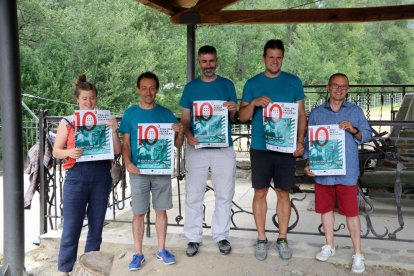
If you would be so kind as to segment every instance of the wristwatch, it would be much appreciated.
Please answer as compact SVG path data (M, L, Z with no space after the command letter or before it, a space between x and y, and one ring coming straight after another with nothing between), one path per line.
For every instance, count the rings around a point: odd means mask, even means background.
M352 127L357 130L356 131L356 132L352 134L354 136L358 134L360 132L358 128L356 127Z

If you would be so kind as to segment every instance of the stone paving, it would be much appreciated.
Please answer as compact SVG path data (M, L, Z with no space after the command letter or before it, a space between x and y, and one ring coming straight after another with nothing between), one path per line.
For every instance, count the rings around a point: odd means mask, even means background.
M275 275L349 275L352 251L351 242L346 229L339 230L335 241L337 249L335 256L329 259L327 263L322 263L315 260L314 256L324 242L323 236L317 234L317 228L320 223L320 217L313 211L313 193L299 193L291 196L300 199L306 194L306 198L302 201L295 201L299 214L299 221L297 226L288 237L289 243L294 253L292 260L286 262L279 259L273 243L267 261L261 262L254 259L254 247L256 236L254 231L231 230L229 239L233 248L232 253L228 256L222 256L213 242L208 227L204 231L204 240L198 255L192 258L185 257L185 250L187 241L184 236L182 226L172 226L168 227L167 247L177 256L177 264L173 266L163 266L156 262L152 256L156 251L156 235L154 226L149 227L151 236L144 238L144 253L147 259L147 263L139 273L145 275L192 275L196 274L205 275L225 274L230 275L266 275L270 272ZM365 275L414 275L414 203L413 199L403 200L404 229L397 233L397 238L404 241L383 240L369 238L363 239L363 250L365 255L367 268ZM131 226L130 222L110 222L104 229L102 250L112 252L115 256L114 264L111 275L121 275L130 273L127 268L130 257L133 252ZM53 275L51 271L56 271L56 263L59 232L51 232L47 236L56 235L51 239L43 236L41 247L27 254L28 269L33 271L35 275ZM395 209L395 201L391 198L373 198L375 210L371 217L374 228L378 233L383 233L386 226L391 232L399 227ZM248 181L238 179L234 202L239 206L247 211L251 211L252 190ZM269 190L268 201L269 210L267 219L268 239L274 242L276 237L275 228L271 221L271 216L275 211L275 194ZM254 229L254 221L252 215L245 213L235 214L235 220L238 227ZM214 196L212 191L208 191L205 198L206 212L206 221L208 225L211 217ZM169 212L169 223L175 223L175 218L178 214L177 189L174 187L174 209ZM130 221L132 214L128 209L117 214L117 220ZM337 216L336 226L346 221L341 217ZM82 240L79 254L81 254L86 228L82 234ZM181 181L181 194L185 195L184 184ZM190 267L196 271L188 271L186 267ZM361 217L363 226L365 225L363 216ZM304 186L300 188L308 189L310 187ZM296 218L293 214L291 221Z

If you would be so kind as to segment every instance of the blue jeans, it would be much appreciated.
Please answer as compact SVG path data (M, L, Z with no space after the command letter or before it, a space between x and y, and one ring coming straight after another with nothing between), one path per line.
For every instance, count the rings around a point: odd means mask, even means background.
M101 161L79 162L67 171L63 191L63 229L60 246L58 261L58 269L62 272L71 272L77 259L78 244L84 220L86 213L88 220L88 234L84 252L95 251L99 251L102 240L102 233L105 216L112 184L112 180L110 172L110 161L105 160Z

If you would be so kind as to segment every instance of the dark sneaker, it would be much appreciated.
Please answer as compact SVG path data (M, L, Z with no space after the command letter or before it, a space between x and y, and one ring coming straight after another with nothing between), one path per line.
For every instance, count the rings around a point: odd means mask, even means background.
M132 259L129 265L129 270L133 271L141 268L143 263L145 262L145 259L143 254L134 254L132 257Z
M287 260L291 258L292 256L292 252L290 248L288 247L288 243L286 239L278 239L276 243L276 249L279 253L280 257L284 260Z
M219 250L222 254L226 255L230 253L232 248L231 247L230 243L228 243L230 242L226 240L222 240L217 243L218 244Z
M270 243L269 245L267 238L266 240L258 240L257 244L256 245L255 255L256 259L262 261L266 259L267 258L267 254L269 247Z
M189 257L191 257L197 254L199 246L200 246L200 243L194 242L189 242L186 250L186 255Z
M175 256L167 250L165 249L162 250L157 252L156 254L156 258L159 260L163 261L163 263L168 265L173 264L177 261L175 261Z

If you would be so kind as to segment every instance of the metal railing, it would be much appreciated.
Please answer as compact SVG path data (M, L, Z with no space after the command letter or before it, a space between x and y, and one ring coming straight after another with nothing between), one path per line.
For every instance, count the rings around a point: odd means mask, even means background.
M358 105L364 110L368 120L394 120L396 114L403 99L406 94L414 93L414 85L350 85L349 91L347 97L348 101ZM322 85L309 85L305 87L305 107L307 112L326 101L328 96L326 91L326 86Z
M64 173L61 160L54 160L52 169L48 170L41 166L45 176L41 182L41 226L40 233L44 233L50 230L58 228L62 222L62 190L64 179ZM398 173L401 168L398 162L399 158L395 146L395 141L380 131L377 131L376 142L365 146L368 150L364 154L364 169L367 160L380 159L392 156L397 162L396 171L396 179L394 189L398 199L398 194L401 189L401 181L398 185ZM130 222L119 218L119 212L129 207L130 199L130 193L121 157L113 161L119 163L123 172L121 180L113 184L109 205L112 215L111 221ZM396 233L403 229L401 202L396 201L397 213L401 229L393 231L387 231L379 234L375 231L370 218L373 212L372 203L366 195L366 188L360 194L361 200L365 201L364 205L369 207L359 213L365 218L367 231L362 237L367 238L403 240L397 238ZM182 226L183 215L182 182L185 176L185 157L182 149L176 151L176 167L173 177L176 181L178 208L175 217L175 222L169 225L176 226ZM242 124L238 123L233 126L232 136L236 152L241 153L248 152L250 145L250 123ZM46 116L42 111L39 117L40 125L41 141L43 141L48 133L55 130L61 117ZM293 214L289 228L289 233L317 235L321 234L321 228L317 229L313 232L297 232L293 231L300 221L300 214L294 203L305 198L294 194L292 201ZM237 230L256 231L253 224L251 228L238 227L236 216L242 214L252 216L251 210L246 210L234 202L232 213L232 229ZM376 121L371 121L372 125L383 127L404 126L414 126L414 122ZM307 98L316 98L317 103L325 97L324 86L317 86L315 91L307 91ZM384 98L386 94L395 95L399 93L411 93L414 86L400 86L398 91L390 92L379 91L379 95ZM149 226L153 223L149 212L146 221ZM303 176L299 173L297 177L298 181L302 181ZM209 221L204 221L204 227L210 227ZM372 98L371 91L363 97ZM361 101L364 93L355 98ZM366 112L370 110L372 105L367 104ZM272 220L277 227L275 213ZM212 187L207 187L206 192L212 191ZM358 93L350 91L351 96ZM266 230L270 232L277 232L277 230ZM382 108L386 101L381 101ZM245 165L242 169L249 170ZM298 160L298 167L302 161ZM371 103L367 99L365 103ZM390 99L396 98L391 95ZM146 233L149 234L149 227ZM308 95L317 95L312 97Z
M55 160L52 170L45 170L46 177L46 181L41 189L44 193L45 204L43 205L45 209L41 211L43 220L41 224L41 232L43 233L53 229L57 229L62 223L62 191L64 179L64 173L61 160ZM398 239L396 233L402 230L404 226L401 203L401 194L402 186L398 175L401 174L401 166L397 161L396 175L396 179L394 187L395 193L398 221L400 225L398 229L391 231L385 226L386 232L378 234L374 228L371 217L374 211L373 202L366 195L366 189L360 191L360 200L364 203L360 213L365 219L366 231L361 237L366 238L387 239L408 241L405 239ZM121 157L115 161L120 163L123 173L122 178L118 183L114 183L108 207L112 210L112 218L108 219L109 221L124 222L130 222L132 221L119 218L119 212L129 207L130 199L130 193L125 172ZM182 181L185 176L185 172L184 168L185 160L181 150L176 150L176 168L173 177L177 180L176 191L178 206L177 212L174 216L175 223L170 224L170 226L183 226L183 208ZM372 159L384 158L388 155L392 156L396 161L400 160L397 152L387 139L379 136L374 138L381 143L377 146L373 145L368 145L371 149L364 153L363 163L365 164ZM296 234L319 235L322 231L320 227L313 232L297 232L293 231L300 221L301 215L296 207L295 202L305 199L299 188L296 193L292 194L292 214L291 223L289 226L289 232ZM242 214L252 217L252 212L243 208L235 202L233 204L231 220L233 230L255 231L254 224L249 227L240 227L237 218ZM233 132L233 139L239 142L247 146L250 139L249 129L247 133L241 132ZM150 227L154 222L153 222L149 212L146 217L147 229L147 235L149 235ZM204 222L204 227L209 228L211 223L206 218ZM402 122L392 123L388 123L394 125L399 125L403 124L407 127L407 122ZM274 224L277 228L276 214L275 213L272 218ZM245 152L245 148L240 149L238 145L235 149L238 152ZM54 119L50 122L48 117L46 117L47 125L55 123ZM212 187L208 186L205 192L213 191ZM272 230L268 229L267 232L277 232L277 230ZM414 129L414 121L409 123ZM382 121L381 124L387 124L387 122ZM250 128L249 124L243 127ZM298 180L302 175L298 175ZM337 229L341 229L341 224ZM411 242L414 240L407 240Z
M393 120L400 104L404 96L409 93L414 93L414 85L351 85L348 98L349 101L359 105L365 110L368 119L375 120ZM26 119L23 123L23 139L24 147L23 152L27 153L30 148L39 140L39 123L38 118L35 113L31 110L23 103L22 104L30 119ZM327 99L326 86L322 85L308 85L304 87L305 91L305 106L307 113L316 106L322 103ZM241 127L243 132L247 130L245 125L236 125L235 128ZM379 107L380 110L374 114L371 110ZM0 130L1 128L1 121L0 123ZM0 148L0 155L2 151Z

